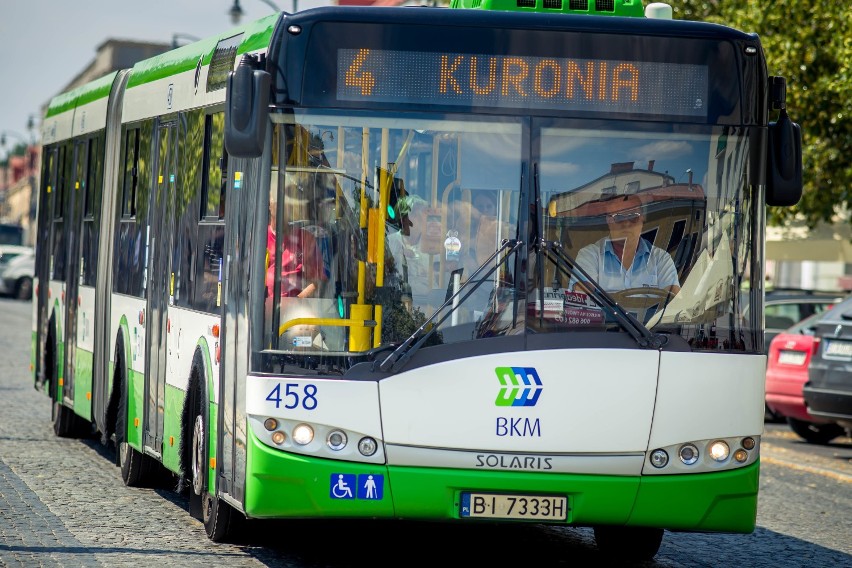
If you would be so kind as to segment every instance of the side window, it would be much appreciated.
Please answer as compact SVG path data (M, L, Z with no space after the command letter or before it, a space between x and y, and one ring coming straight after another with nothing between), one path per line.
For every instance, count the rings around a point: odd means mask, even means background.
M226 187L228 176L228 157L224 147L224 112L209 114L205 119L202 182L197 242L194 299L193 304L196 309L208 312L218 312L221 305L221 287L224 234L224 223L226 199Z
M104 134L90 139L88 143L88 162L83 208L83 220L81 258L81 284L94 287L97 273L99 242L101 190L101 184L103 168L103 142Z
M192 307L194 302L196 256L198 233L199 206L204 169L204 159L196 159L197 156L203 156L205 136L205 113L201 110L192 110L180 115L178 141L179 178L182 182L182 189L176 196L176 214L173 240L172 263L172 276L174 281L173 300L175 306Z
M216 219L224 219L226 196L226 186L228 174L228 157L224 147L224 112L219 112L206 116L205 123L204 158L205 164L202 182L202 218L207 220Z
M60 148L59 176L54 193L52 239L52 257L50 278L54 280L65 280L66 255L65 212L66 195L69 190L68 185L73 183L73 143L67 142Z
M122 149L122 169L123 173L121 193L121 199L118 204L119 208L117 219L116 241L114 249L115 256L113 282L114 292L126 294L130 292L130 280L127 276L130 270L134 244L134 218L136 205L135 201L138 183L139 132L138 128L132 128L125 132Z
M135 208L136 204L135 200L138 181L138 173L139 129L131 129L127 131L125 138L124 168L121 218L134 216L136 212Z
M150 157L154 122L150 120L139 125L127 129L123 140L122 154L123 180L117 231L115 246L115 258L113 280L115 292L143 297L145 289L144 284L148 218L148 199L152 174L147 168L153 167L154 161L145 157Z

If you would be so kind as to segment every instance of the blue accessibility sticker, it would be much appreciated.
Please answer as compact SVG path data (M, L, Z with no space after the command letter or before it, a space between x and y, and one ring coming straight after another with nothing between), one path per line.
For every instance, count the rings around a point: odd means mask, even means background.
M356 475L354 474L333 473L331 476L330 485L330 497L333 499L355 499L355 495L353 489L356 483Z
M337 499L382 500L384 495L384 475L378 474L355 474L333 473L330 479L330 499Z
M360 474L358 477L358 498L368 500L383 500L383 482L384 476L377 474Z

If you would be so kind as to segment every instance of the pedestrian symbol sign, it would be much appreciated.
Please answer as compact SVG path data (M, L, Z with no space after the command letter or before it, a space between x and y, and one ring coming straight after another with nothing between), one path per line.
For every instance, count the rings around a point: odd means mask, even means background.
M330 498L337 499L383 500L384 491L384 475L378 474L355 474L333 473L330 479Z
M381 500L383 497L383 475L371 474L360 474L358 477L358 499L375 500Z

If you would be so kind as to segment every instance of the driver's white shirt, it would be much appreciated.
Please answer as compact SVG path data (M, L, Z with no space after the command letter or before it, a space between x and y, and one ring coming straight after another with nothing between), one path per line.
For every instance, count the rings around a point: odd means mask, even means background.
M576 263L606 291L611 292L632 288L646 287L664 289L670 286L679 286L677 271L671 256L665 251L653 245L644 238L640 239L636 255L630 268L625 270L619 257L616 253L608 236L582 248L577 254ZM579 280L575 278L570 283L571 288Z

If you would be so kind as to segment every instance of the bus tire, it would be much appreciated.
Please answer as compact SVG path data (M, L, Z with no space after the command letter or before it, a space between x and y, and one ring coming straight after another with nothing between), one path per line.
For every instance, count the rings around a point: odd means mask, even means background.
M202 498L202 512L205 529L210 540L218 543L227 542L232 537L233 531L232 524L237 514L229 504L208 492Z
M73 438L84 437L86 434L86 430L89 425L83 418L76 415L71 408L66 407L62 402L54 399L52 410L53 426L54 432L57 437L68 438Z
M84 434L84 421L73 412L73 410L63 405L62 400L62 394L58 382L58 378L54 320L51 319L47 340L45 346L44 360L46 381L49 386L48 391L51 401L51 416L54 433L57 437L68 438L78 437Z
M116 445L116 454L117 464L120 468L122 480L126 486L135 487L142 487L150 483L152 476L152 459L132 447L127 441L127 383L123 378L121 381L115 433Z
M236 517L236 513L229 504L220 499L211 491L208 477L209 449L209 405L205 390L199 380L192 392L193 406L195 410L192 414L191 447L191 490L190 499L196 499L200 501L200 516L208 536L213 542L225 542L232 534L232 521Z
M653 559L660 547L663 536L663 529L657 528L617 526L595 526L594 531L595 540L598 550L609 559L625 562L647 561Z

